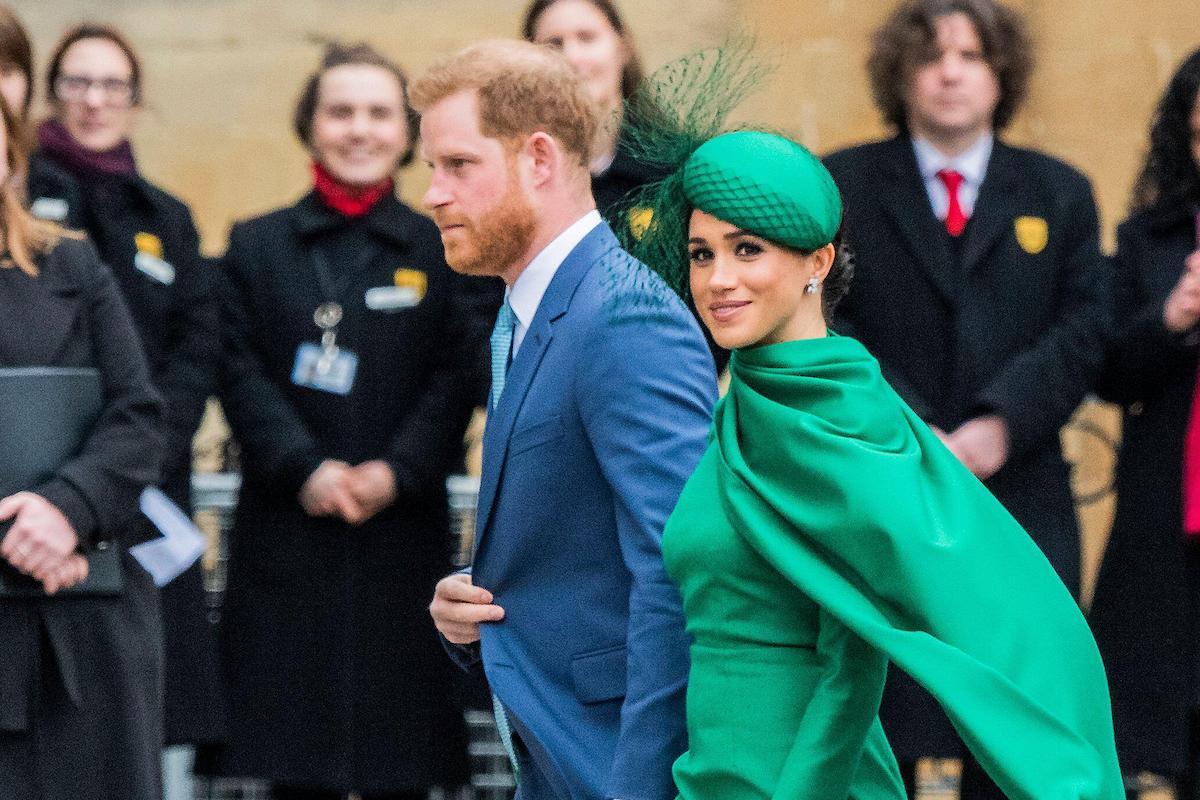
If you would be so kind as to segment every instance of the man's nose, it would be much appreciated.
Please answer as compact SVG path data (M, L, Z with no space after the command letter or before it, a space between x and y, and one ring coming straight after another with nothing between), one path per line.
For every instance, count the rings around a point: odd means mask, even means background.
M428 188L422 198L422 203L426 209L433 209L444 205L449 201L449 197L448 193L445 189L436 169L435 170Z

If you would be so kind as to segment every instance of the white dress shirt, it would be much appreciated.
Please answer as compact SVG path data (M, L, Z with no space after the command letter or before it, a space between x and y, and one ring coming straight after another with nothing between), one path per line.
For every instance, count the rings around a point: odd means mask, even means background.
M571 225L535 256L511 287L506 288L506 299L515 315L512 343L512 358L515 358L548 286L564 260L586 235L601 223L601 214L593 209Z
M982 135L967 150L955 157L946 156L931 143L923 138L913 137L912 141L919 170L935 215L940 221L948 217L949 199L947 188L937 174L940 170L952 170L962 175L963 179L958 191L960 205L966 217L971 218L986 173L994 142L994 135L989 132Z

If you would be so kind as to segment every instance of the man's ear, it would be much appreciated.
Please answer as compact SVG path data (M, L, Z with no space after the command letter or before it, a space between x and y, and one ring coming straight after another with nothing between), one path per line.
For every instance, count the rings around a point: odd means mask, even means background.
M534 186L542 186L549 182L561 171L563 163L563 153L556 140L546 132L536 131L527 138L523 150L531 167L530 176Z

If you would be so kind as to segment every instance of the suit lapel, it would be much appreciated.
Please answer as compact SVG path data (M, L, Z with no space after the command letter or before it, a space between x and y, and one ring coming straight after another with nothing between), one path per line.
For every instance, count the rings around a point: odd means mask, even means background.
M881 195L881 202L899 231L911 253L929 276L932 283L948 301L953 301L957 294L959 274L949 247L944 226L934 215L925 186L920 174L912 144L908 137L901 136L892 140L882 158L880 168L885 185Z
M1014 198L1023 195L1014 188L1020 177L1015 167L1012 150L996 140L972 217L964 232L961 267L962 275L969 274L993 246L1001 234L1013 226L1019 210L1014 204Z
M489 524L505 466L509 443L518 414L545 354L554 336L554 327L568 312L571 299L583 278L601 255L619 245L607 224L601 223L586 236L568 255L554 275L541 301L515 359L510 366L498 404L488 415L483 442L483 461L476 524L475 552L478 554Z

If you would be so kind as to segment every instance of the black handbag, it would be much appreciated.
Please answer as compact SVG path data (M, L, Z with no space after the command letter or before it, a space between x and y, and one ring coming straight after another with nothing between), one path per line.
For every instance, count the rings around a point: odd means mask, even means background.
M97 369L37 367L33 368L0 368L0 498L35 488L48 480L66 463L82 451L104 407L103 383ZM88 579L68 589L61 590L55 597L120 595L123 588L121 562L123 549L115 542L104 542L85 553L89 566ZM41 583L21 573L4 560L0 558L0 597L45 597ZM0 541L7 534L12 522L0 523Z

